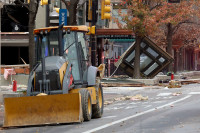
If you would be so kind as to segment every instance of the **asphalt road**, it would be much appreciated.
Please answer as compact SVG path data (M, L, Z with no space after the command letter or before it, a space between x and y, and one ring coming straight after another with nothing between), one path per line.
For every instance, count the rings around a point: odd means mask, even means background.
M2 130L0 132L7 133L83 133L93 133L91 132L100 133L139 133L200 133L200 84L193 84L189 85L183 86L179 88L168 89L161 87L129 88L131 87L121 88L117 87L111 88L104 88L104 95L107 100L112 100L114 96L133 96L137 94L141 94L143 96L148 96L148 100L144 101L135 101L134 99L124 100L117 100L111 104L105 106L104 110L104 114L102 118L98 119L93 119L88 122L69 124L56 125L31 127Z

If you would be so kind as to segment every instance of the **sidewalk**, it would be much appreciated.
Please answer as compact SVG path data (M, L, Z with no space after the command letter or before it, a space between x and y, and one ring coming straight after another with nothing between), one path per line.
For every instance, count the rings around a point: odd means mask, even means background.
M4 105L3 101L4 103L3 99L6 97L19 97L23 95L22 90L23 92L26 88L26 85L18 85L18 87L17 92L13 92L13 89L11 85L9 86L0 86L0 126L4 125L3 124L4 114Z

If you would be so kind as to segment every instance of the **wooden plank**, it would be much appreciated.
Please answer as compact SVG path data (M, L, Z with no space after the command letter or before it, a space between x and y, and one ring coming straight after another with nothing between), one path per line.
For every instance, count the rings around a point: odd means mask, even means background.
M19 65L1 65L1 68L9 68L22 67L28 67L29 69L29 64L23 64Z
M190 80L186 80L188 81L180 81L182 85L193 84L200 83L200 81L196 80L198 81Z
M13 68L16 73L19 74L29 74L30 72L29 64L23 64L25 65L21 64L23 65L2 65L1 68L1 74L4 74L4 69L9 69Z
M146 86L144 84L140 84L128 83L102 83L100 84L104 87L141 87Z

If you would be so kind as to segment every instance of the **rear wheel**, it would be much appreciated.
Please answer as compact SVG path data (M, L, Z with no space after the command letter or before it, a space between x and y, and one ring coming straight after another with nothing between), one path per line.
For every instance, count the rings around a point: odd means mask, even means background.
M92 109L91 98L89 91L86 89L82 89L80 90L81 98L82 109L84 121L88 121L91 120L92 113Z
M97 83L96 88L96 104L92 105L92 113L93 111L92 117L95 118L101 118L103 113L104 100L103 95L103 91L102 87L100 83Z

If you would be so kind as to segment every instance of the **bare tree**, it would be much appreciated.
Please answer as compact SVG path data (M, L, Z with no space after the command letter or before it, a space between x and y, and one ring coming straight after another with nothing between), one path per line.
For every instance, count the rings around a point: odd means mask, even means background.
M39 0L30 0L29 9L29 58L30 70L32 70L35 60L35 47L34 36L33 31L35 27L35 25L36 15L38 10L39 4Z
M29 24L28 22L29 28L29 58L30 70L32 70L35 60L35 47L34 36L33 31L35 27L35 22L38 9L39 5L39 0L30 0L30 1L29 5L26 4L20 0L17 0L17 3L20 4L25 7L29 10Z

